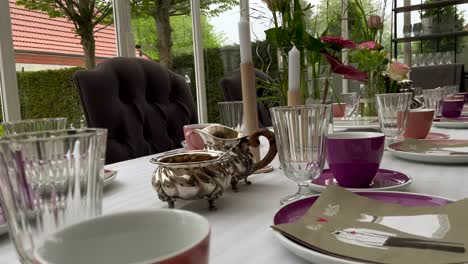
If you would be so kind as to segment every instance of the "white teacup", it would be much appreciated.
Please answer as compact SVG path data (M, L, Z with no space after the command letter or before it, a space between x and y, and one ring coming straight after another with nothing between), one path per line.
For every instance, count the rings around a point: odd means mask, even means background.
M102 216L67 227L47 237L34 253L35 263L40 264L65 263L70 264L96 263L105 264L125 264L129 263L154 264L178 263L195 264L208 264L210 228L208 221L202 216L188 211L172 209L134 211Z

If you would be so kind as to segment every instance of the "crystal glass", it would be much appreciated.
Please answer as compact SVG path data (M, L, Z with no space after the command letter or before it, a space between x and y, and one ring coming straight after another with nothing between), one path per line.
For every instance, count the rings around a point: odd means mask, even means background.
M218 105L220 114L221 122L222 124L235 130L241 133L244 129L243 120L243 101L229 101L227 102L219 102Z
M448 86L444 86L441 88L446 90L446 96L451 96L456 95L459 91L459 86L457 85L446 85Z
M37 132L7 136L0 139L0 195L2 204L10 230L10 234L22 263L33 263L33 250L41 244L44 237L58 229L101 214L103 181L99 174L103 171L105 147L102 143L106 141L107 131L103 129L84 129L82 130L64 130Z
M341 101L342 103L346 103L345 113L344 113L346 118L348 118L356 115L358 111L359 102L360 98L359 94L356 92L352 92L350 93L341 93Z
M441 115L441 103L443 99L445 96L445 90L441 89L430 89L428 90L424 90L422 91L425 105L425 108L430 109L435 109L434 113L435 117Z
M423 91L422 87L413 87L414 93L415 96L419 96L422 95L422 89Z
M36 132L50 130L62 130L66 128L67 123L67 119L63 117L58 117L56 118L52 118L32 119L15 121L7 122L3 122L2 125L4 129L4 134L7 135L18 134L23 133Z
M317 104L315 105L292 106L276 107L270 109L274 128L276 141L278 148L278 153L281 166L286 176L298 184L298 192L294 194L281 199L281 204L287 203L306 196L309 192L308 185L310 180L319 176L323 169L325 161L326 142L325 138L327 134L331 112L331 104Z
M412 95L412 93L392 93L388 94L377 94L376 96L379 120L381 130L385 134L386 138L386 145L392 143L406 131L407 123L406 125L408 109L409 111Z

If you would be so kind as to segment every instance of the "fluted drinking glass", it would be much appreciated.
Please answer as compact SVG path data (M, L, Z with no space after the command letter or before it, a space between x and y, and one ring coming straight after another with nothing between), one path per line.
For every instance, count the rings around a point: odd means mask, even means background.
M325 138L327 134L331 112L331 104L319 104L317 105L294 106L274 107L270 109L274 128L276 141L281 168L286 176L298 184L298 192L289 196L285 197L280 200L281 204L287 203L306 196L310 192L308 187L310 180L320 175L323 170L325 159L326 142Z
M424 100L425 108L430 109L434 109L434 117L442 115L441 114L441 109L443 99L445 96L446 91L442 89L430 89L428 90L424 90L422 91Z
M3 122L2 125L4 129L4 134L7 135L35 132L50 130L62 130L66 128L67 123L67 119L62 117L58 117L56 118L50 118L32 119L15 121L7 122Z
M219 102L218 105L220 114L221 124L231 128L239 132L243 132L244 128L243 117L243 101L230 101L226 102Z
M101 144L106 141L107 131L103 129L84 129L82 130L61 130L29 133L7 136L0 140L0 197L16 250L22 263L33 263L33 250L40 245L44 237L58 229L101 214L103 180L100 176L104 163L105 145Z
M349 93L341 93L341 101L342 103L346 103L345 113L344 113L346 118L352 117L352 116L356 115L358 111L359 101L360 97L357 92L351 92Z
M446 90L446 94L444 95L448 96L451 96L456 95L459 91L459 86L457 85L446 85L448 86L444 86L441 88Z
M399 137L403 135L406 130L407 126L407 115L410 108L412 93L390 93L388 94L377 94L376 97L380 127L386 138L386 145L390 144L396 141Z

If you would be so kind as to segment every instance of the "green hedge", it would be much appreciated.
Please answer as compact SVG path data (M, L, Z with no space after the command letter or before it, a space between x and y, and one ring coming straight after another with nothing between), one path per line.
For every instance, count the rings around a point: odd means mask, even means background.
M28 72L17 72L19 94L22 119L30 119L50 117L67 117L69 125L76 127L80 127L85 124L79 96L73 82L73 74L82 68L66 68L68 69L51 70Z
M207 102L208 118L208 122L219 122L219 112L217 103L225 100L222 93L222 89L220 84L221 80L224 76L224 68L220 49L216 48L213 49L209 49L204 51L205 61L205 77ZM196 93L195 89L196 85L195 81L194 60L192 54L186 54L174 58L175 72L183 76L188 75L191 82L190 84L193 97L196 103Z

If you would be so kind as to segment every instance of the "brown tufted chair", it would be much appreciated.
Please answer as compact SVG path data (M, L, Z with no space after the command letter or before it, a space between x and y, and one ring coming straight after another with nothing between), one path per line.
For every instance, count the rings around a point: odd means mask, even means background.
M96 69L75 72L74 79L80 96L88 127L108 128L108 137L106 159L106 163L112 163L170 150L181 146L181 141L184 140L183 125L197 123L196 111L191 92L183 77L168 70L159 64L148 59L116 57L98 65Z

